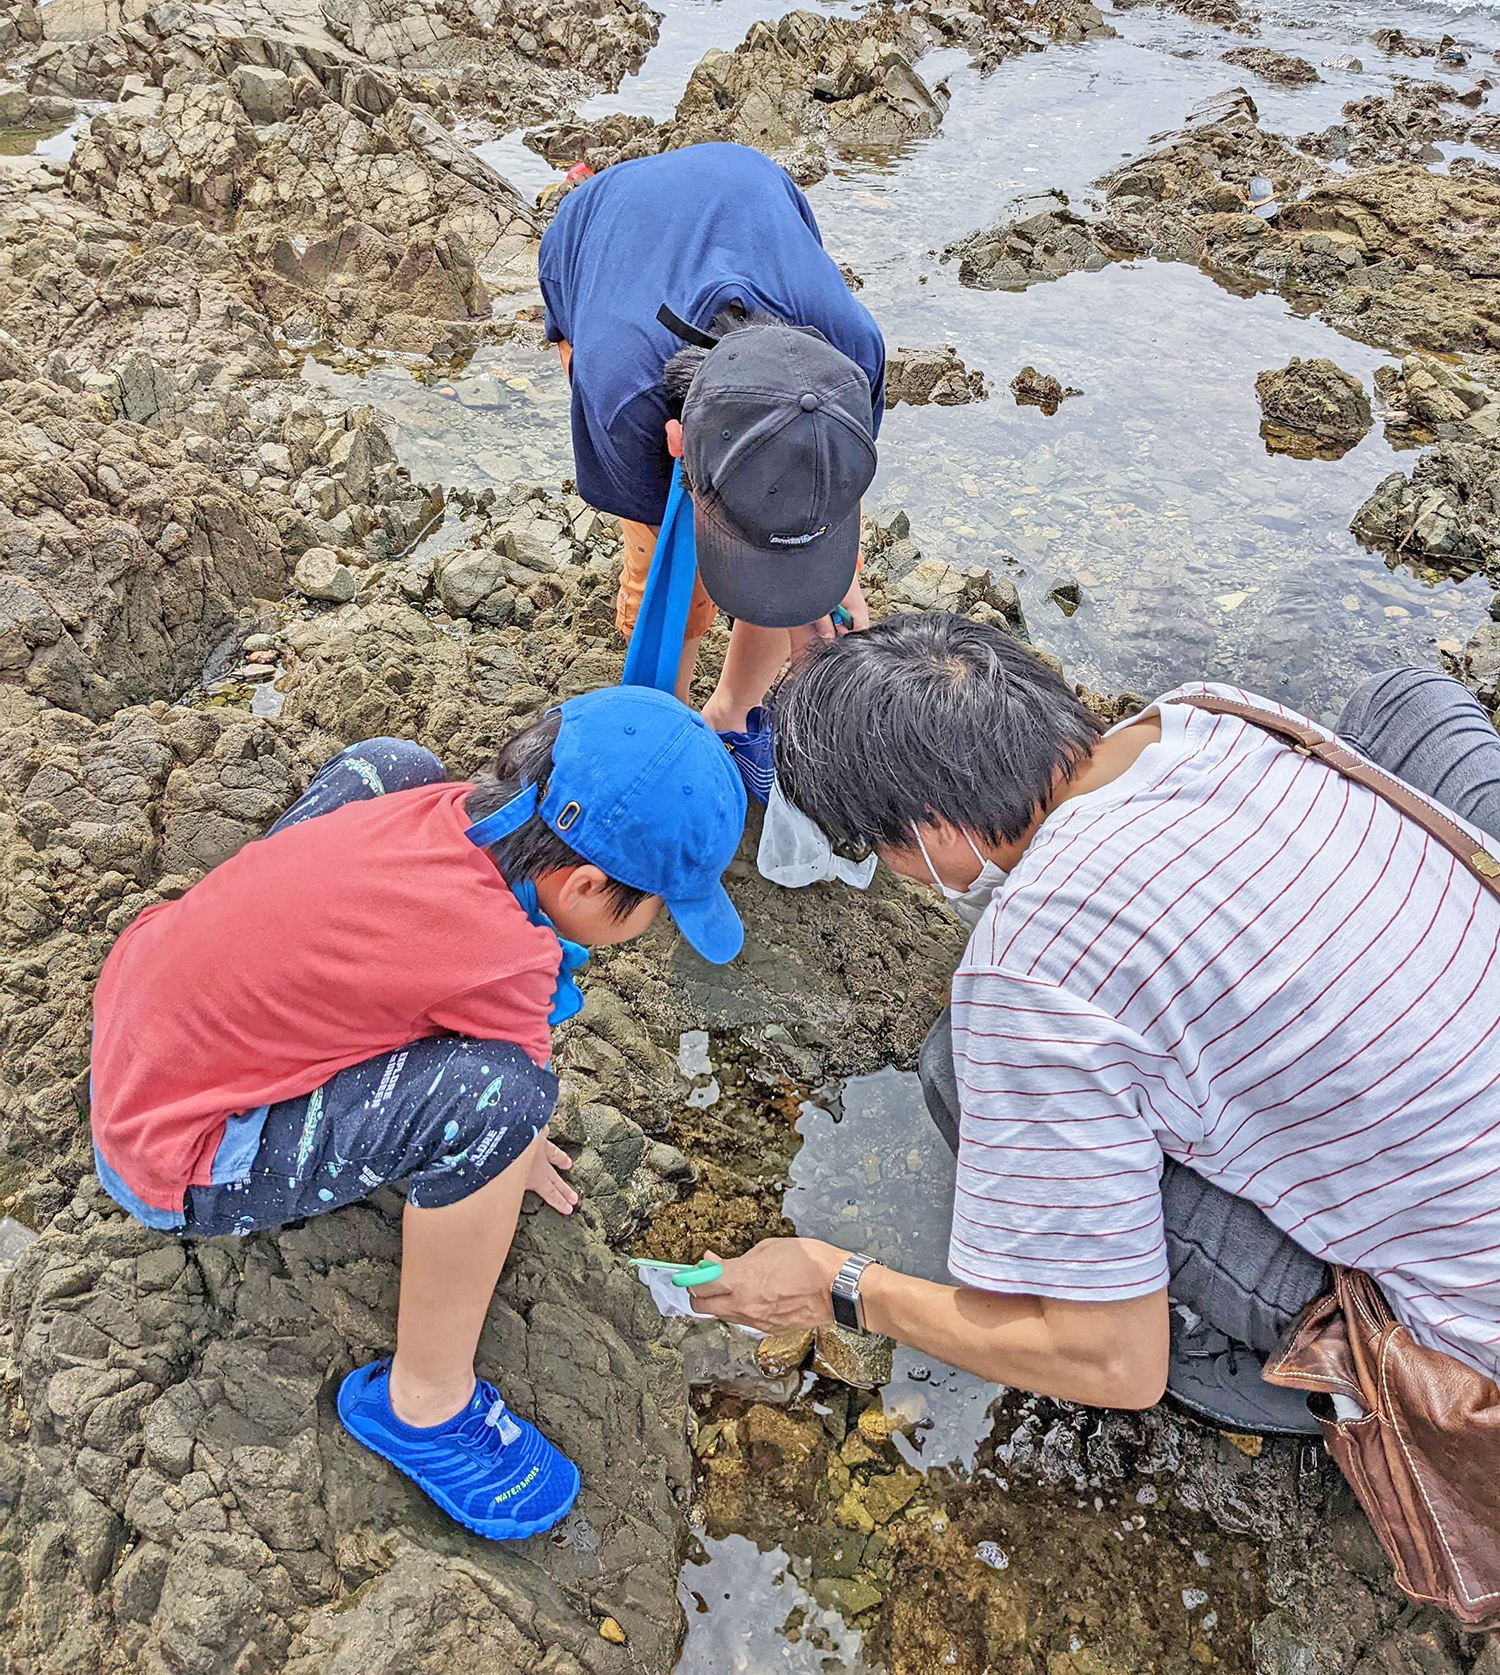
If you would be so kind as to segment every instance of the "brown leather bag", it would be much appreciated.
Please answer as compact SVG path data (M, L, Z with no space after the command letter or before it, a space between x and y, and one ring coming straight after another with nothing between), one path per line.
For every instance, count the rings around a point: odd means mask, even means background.
M1272 1384L1350 1398L1362 1409L1363 1418L1321 1420L1327 1445L1364 1509L1393 1567L1397 1585L1412 1599L1437 1604L1470 1629L1500 1627L1500 1387L1455 1357L1419 1345L1395 1319L1376 1281L1359 1271L1335 1267L1333 1290L1306 1308L1263 1374ZM1500 864L1448 818L1401 782L1306 725L1236 701L1205 695L1172 700L1248 720L1383 797L1446 846L1494 894L1500 898Z

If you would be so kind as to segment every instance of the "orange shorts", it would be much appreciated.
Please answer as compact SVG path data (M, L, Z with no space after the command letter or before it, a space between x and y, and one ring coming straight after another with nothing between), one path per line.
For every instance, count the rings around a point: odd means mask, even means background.
M616 623L619 631L628 639L634 627L655 547L656 535L649 526L622 519L623 559L617 599ZM684 639L697 639L706 633L718 614L718 608L705 590L700 577L695 576Z

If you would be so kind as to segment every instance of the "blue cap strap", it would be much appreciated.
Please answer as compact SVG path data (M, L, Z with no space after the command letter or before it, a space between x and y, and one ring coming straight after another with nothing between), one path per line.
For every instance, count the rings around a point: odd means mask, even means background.
M534 783L522 787L520 792L500 808L467 828L465 834L468 840L478 847L485 848L517 830L538 811L538 788Z

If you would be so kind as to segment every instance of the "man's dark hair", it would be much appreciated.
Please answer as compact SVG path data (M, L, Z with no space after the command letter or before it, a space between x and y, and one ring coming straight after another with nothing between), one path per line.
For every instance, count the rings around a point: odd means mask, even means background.
M666 362L663 372L663 380L670 416L680 420L685 400L697 371L712 351L699 345L688 345L675 352ZM764 311L747 311L734 304L716 313L707 329L710 336L720 340L737 331L768 325L786 325L785 321Z
M561 720L560 711L555 708L543 713L525 728L500 745L492 772L479 776L463 807L473 823L498 810L520 792L524 785L537 784L539 803L545 796ZM485 848L507 882L513 886L554 870L589 864L548 826L537 813L532 815L521 827ZM625 920L650 893L610 878L607 893L616 920Z
M954 615L937 612L891 616L860 632L823 644L794 666L772 693L775 771L784 795L836 841L911 847L913 826L940 818L993 844L1017 840L1051 799L1057 774L1070 779L1089 758L1102 728L1059 676L1009 633Z

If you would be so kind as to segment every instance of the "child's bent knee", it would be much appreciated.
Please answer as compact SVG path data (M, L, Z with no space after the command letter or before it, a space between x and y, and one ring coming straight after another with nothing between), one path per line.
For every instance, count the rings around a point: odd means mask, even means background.
M525 1153L549 1120L556 1100L557 1078L539 1066L518 1046L501 1042L456 1041L440 1080L434 1083L424 1119L430 1137L428 1161L410 1176L409 1203L416 1209L446 1206L474 1194L502 1174Z

